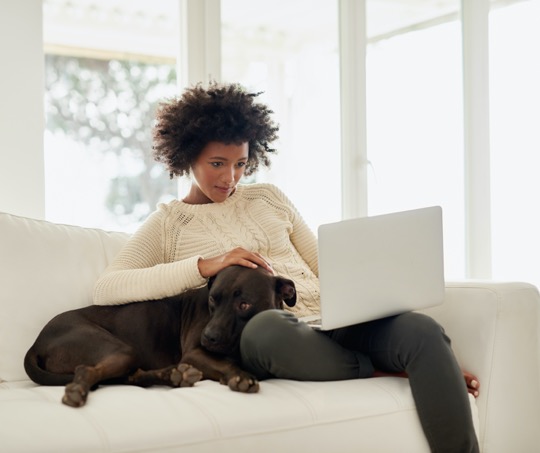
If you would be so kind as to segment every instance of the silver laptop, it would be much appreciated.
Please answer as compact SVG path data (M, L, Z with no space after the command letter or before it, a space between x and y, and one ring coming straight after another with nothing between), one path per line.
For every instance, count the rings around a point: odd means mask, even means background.
M407 211L354 219L323 225L318 228L319 256L319 274L321 297L321 315L300 318L316 329L329 330L441 304L444 299L445 284L444 279L442 217L442 208L437 206Z

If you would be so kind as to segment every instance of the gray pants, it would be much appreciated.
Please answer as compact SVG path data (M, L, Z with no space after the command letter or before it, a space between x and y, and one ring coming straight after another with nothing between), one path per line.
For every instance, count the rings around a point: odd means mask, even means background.
M422 426L432 451L458 453L480 452L475 435L465 381L452 351L449 338L445 335L442 327L429 317L416 313L409 313L326 332L316 332L289 313L279 310L270 310L256 315L245 327L241 340L241 351L244 368L262 380L271 377L299 380L322 381L371 377L375 369L387 372L407 372Z

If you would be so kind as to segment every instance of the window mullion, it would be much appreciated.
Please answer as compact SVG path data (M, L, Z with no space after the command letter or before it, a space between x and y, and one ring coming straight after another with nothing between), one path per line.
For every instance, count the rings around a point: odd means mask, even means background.
M220 12L221 4L220 0L179 0L180 8L180 55L178 59L179 86L183 87L192 85L200 82L221 81L221 16Z
M489 0L462 0L463 70L465 175L465 195L466 277L491 279L491 217L489 119L489 47L488 38Z
M342 188L342 218L358 217L367 215L367 192L368 188L367 171L366 108L366 15L365 0L339 0L340 66L341 130Z

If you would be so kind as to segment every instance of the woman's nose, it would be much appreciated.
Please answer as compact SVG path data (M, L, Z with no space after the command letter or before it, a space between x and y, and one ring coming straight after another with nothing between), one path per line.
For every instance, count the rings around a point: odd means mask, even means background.
M236 174L235 169L234 167L225 167L225 168L222 174L222 181L230 185L231 184L235 181Z

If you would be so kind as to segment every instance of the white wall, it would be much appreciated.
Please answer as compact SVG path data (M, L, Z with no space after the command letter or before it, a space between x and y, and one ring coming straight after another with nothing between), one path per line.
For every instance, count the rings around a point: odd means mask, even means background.
M44 79L44 59L42 39L42 7L41 0L2 0L0 7L0 211L38 218L44 218L45 214L43 141L44 120L43 101Z

